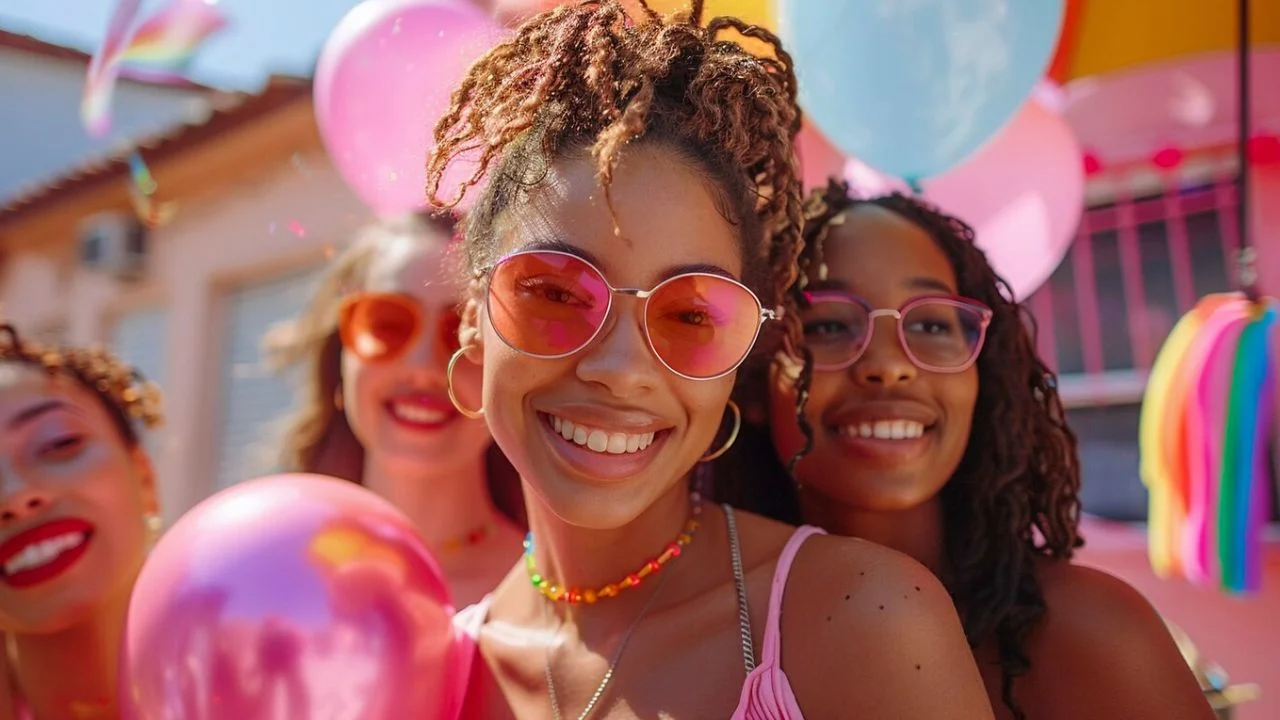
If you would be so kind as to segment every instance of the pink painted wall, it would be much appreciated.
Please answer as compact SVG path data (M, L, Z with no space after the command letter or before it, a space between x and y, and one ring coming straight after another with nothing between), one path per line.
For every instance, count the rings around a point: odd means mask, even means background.
M1078 562L1102 569L1125 580L1143 593L1164 616L1187 633L1204 656L1222 666L1233 684L1256 683L1262 690L1262 699L1237 707L1234 720L1274 720L1280 717L1280 539L1273 535L1266 544L1263 588L1258 595L1247 597L1229 597L1212 589L1197 587L1176 579L1164 580L1154 576L1147 558L1145 528L1087 519L1084 525L1085 549L1078 555Z

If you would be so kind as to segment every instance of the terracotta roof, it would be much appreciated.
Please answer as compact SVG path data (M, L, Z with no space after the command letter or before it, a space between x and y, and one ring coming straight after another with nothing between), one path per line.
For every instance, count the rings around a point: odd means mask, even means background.
M256 94L229 94L211 97L207 115L152 135L139 138L104 155L92 157L59 176L24 189L0 206L0 223L8 222L48 206L67 194L126 178L130 175L129 158L137 150L147 163L155 163L225 133L310 95L311 80L289 76L272 76L262 91Z
M73 62L88 65L91 60L91 54L71 47L54 44L26 34L19 34L0 29L0 48L51 59ZM162 86L185 90L203 90L214 91L214 89L199 83L187 80L179 82L166 82ZM119 76L121 81L150 85L161 85L156 83L130 76L128 69L122 69Z

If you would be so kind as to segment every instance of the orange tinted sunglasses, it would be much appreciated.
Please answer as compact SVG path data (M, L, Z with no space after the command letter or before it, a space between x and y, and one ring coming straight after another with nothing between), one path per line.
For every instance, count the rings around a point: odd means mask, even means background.
M370 292L362 292L350 295L343 299L339 309L339 332L342 345L347 351L368 362L391 362L403 356L421 336L428 322L423 309L417 300L405 294ZM446 362L460 347L458 336L460 321L456 308L451 307L441 311L435 319L436 354L441 362Z

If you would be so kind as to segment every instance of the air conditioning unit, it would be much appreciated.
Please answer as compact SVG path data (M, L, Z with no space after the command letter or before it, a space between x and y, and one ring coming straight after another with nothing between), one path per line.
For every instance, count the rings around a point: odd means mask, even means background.
M103 212L85 219L80 226L77 239L79 261L82 267L108 274L117 279L130 282L140 280L145 272L149 246L149 231L133 214L125 212Z

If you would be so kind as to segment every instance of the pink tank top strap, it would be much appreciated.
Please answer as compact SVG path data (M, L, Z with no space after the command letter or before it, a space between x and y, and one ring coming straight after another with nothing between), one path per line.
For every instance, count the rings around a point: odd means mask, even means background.
M780 553L772 579L762 651L759 661L761 665L780 668L780 639L781 631L780 624L784 595L791 567L798 552L805 541L813 536L827 534L822 529L811 526L803 526L796 529Z

